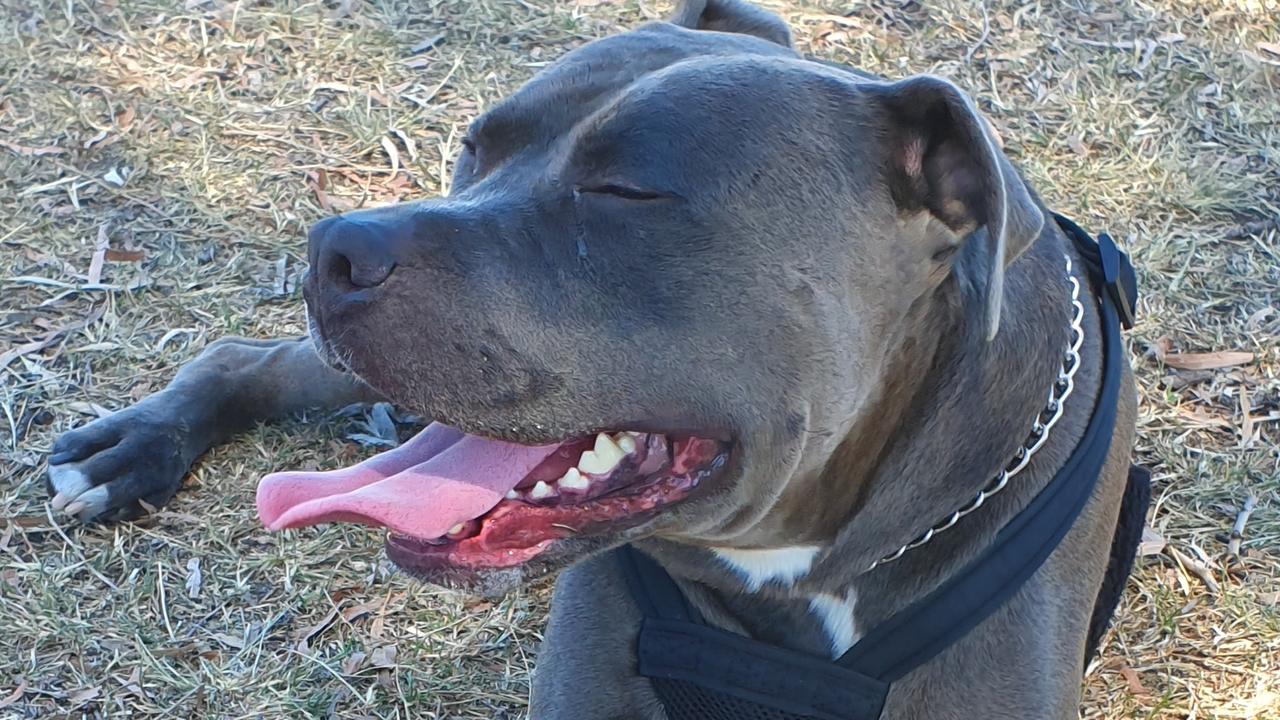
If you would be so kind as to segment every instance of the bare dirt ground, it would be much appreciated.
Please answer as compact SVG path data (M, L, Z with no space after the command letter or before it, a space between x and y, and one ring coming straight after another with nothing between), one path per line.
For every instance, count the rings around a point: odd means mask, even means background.
M0 0L0 698L0 718L521 717L548 594L543 587L495 602L461 600L387 573L376 531L336 526L270 536L255 522L252 495L257 477L275 468L335 466L371 452L346 436L364 431L360 413L263 426L203 459L172 506L139 524L84 528L49 513L42 485L46 454L56 434L154 392L210 340L232 334L268 337L304 332L298 289L306 226L328 213L441 193L467 121L569 48L666 13L666 3L461 0L267 4L218 0ZM1146 290L1131 345L1142 396L1138 456L1156 470L1156 503L1149 523L1168 545L1151 539L1113 629L1085 681L1086 718L1280 718L1280 226L1280 9L1273 0L1168 0L1050 3L873 0L853 3L764 3L786 16L803 51L897 78L913 72L940 72L970 90L997 126L1010 153L1052 205L1092 229L1108 229L1132 249ZM1236 555L1228 547L1230 527L1250 495L1258 501Z

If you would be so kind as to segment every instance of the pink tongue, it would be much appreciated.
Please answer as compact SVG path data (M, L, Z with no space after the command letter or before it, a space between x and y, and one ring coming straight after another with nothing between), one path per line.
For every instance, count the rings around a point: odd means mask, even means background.
M435 422L403 445L349 468L326 472L286 472L269 474L261 480L256 494L260 520L271 530L301 527L327 522L351 522L384 527L396 532L424 539L441 537L454 525L479 517L493 507L548 456L558 448L559 444L531 447L466 435L452 428Z

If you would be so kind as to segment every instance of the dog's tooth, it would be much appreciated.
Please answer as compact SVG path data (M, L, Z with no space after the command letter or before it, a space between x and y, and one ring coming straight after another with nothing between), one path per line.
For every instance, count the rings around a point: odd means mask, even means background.
M554 494L550 486L543 481L538 481L532 489L531 489L529 494L532 499L537 500L543 499Z
M507 491L505 495L506 499L511 500L516 500L520 498L520 494L516 489L512 489Z
M623 452L608 434L600 433L596 438L594 449L583 453L577 466L583 473L596 474L602 474L611 471L626 456Z
M577 467L582 473L599 475L607 473L615 467L617 463L607 461L599 456L595 451L586 451L582 454Z
M447 533L449 535L456 535L461 533L465 528L465 523L458 523L450 528Z
M631 433L620 433L614 437L614 441L622 452L628 455L632 454L636 450L637 444L635 439Z
M557 484L561 487L572 490L585 490L590 486L590 481L582 475L577 468L571 468L558 480Z
M622 458L622 452L614 439L605 433L599 433L596 438L593 450L597 456L614 463Z

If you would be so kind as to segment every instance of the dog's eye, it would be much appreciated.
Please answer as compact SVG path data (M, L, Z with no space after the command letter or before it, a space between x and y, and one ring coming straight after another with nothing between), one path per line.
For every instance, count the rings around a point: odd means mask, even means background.
M600 195L606 195L631 200L657 200L670 197L662 193L616 184L606 184L604 185L577 188L577 192Z

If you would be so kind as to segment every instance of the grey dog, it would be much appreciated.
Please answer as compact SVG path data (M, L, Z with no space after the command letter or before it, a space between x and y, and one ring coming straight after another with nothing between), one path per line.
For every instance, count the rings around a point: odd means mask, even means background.
M168 502L199 455L255 422L299 411L385 399L440 421L400 448L333 474L283 473L262 482L258 510L273 529L348 519L389 527L389 555L404 571L441 584L495 593L561 569L531 699L532 719L666 718L650 682L636 672L634 641L641 614L605 550L630 542L660 563L713 626L827 659L957 572L1045 485L1079 441L1100 383L1101 332L1097 302L1085 296L1077 387L1053 431L1015 482L934 541L866 571L970 499L1020 448L1061 367L1073 315L1063 260L1076 252L1002 152L971 100L946 80L921 75L894 82L799 57L780 18L735 0L702 0L681 5L670 23L652 23L574 50L472 123L447 197L326 218L310 232L309 339L216 341L157 395L60 437L49 460L54 506L85 521L123 520ZM1075 718L1090 615L1105 571L1132 442L1136 400L1127 366L1110 454L1093 496L1061 544L1009 602L957 642L892 686L882 718Z

